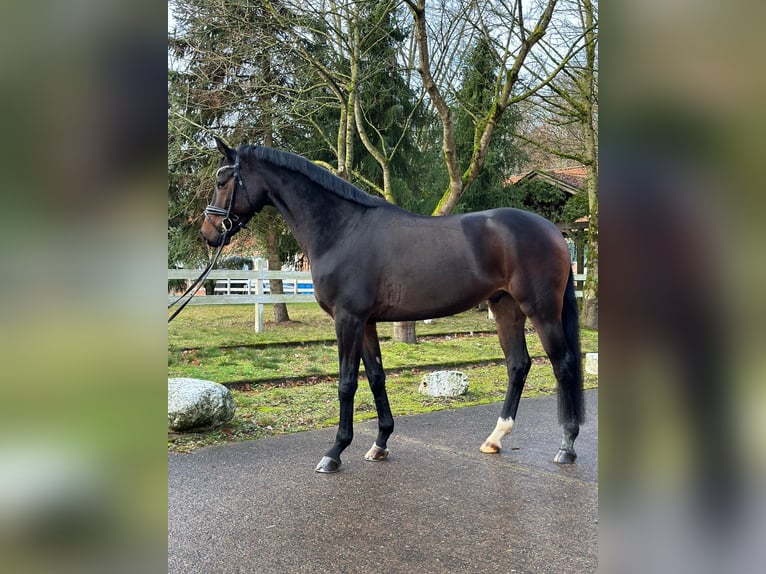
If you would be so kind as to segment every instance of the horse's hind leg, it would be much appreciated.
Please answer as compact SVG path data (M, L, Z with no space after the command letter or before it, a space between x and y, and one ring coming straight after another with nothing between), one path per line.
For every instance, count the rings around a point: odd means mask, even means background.
M531 365L531 361L528 352L524 332L525 316L516 301L504 292L489 300L489 305L495 317L497 331L506 360L509 382L504 403L495 428L479 449L485 453L498 453L501 448L501 439L510 432L513 426L525 381Z
M563 325L561 319L543 317L532 314L530 318L541 340L542 345L551 361L554 373L558 383L558 395L559 419L565 432L562 443L553 461L564 464L574 463L577 455L574 449L574 442L578 435L580 426L584 419L583 381L579 343L579 333L576 323L576 317L567 316L565 311ZM567 322L575 320L574 325Z
M380 349L376 326L374 322L366 324L362 352L362 358L369 383L374 399L378 416L379 433L375 442L365 456L365 460L372 461L378 461L383 460L388 456L387 441L394 429L394 422L385 387L385 374L383 369Z

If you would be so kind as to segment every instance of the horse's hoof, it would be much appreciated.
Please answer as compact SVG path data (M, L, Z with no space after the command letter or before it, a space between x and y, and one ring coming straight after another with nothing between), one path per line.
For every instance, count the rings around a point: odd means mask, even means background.
M316 467L314 472L321 473L333 473L338 472L341 465L341 460L336 460L328 456L324 456Z
M559 450L554 458L554 462L560 464L571 464L575 463L577 456L575 452L570 450L560 449Z
M481 445L480 450L481 452L491 454L499 453L501 449L500 445L496 443L488 441L486 441Z
M373 444L373 445L365 455L364 459L367 461L381 461L386 459L390 451L387 449L378 447L377 444Z

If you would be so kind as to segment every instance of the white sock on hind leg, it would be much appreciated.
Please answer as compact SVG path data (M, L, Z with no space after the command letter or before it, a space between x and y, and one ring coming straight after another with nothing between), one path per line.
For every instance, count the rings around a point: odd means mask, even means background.
M505 419L500 417L497 421L495 429L493 431L487 439L487 441L496 444L500 447L502 438L511 432L514 424L514 419L510 417Z

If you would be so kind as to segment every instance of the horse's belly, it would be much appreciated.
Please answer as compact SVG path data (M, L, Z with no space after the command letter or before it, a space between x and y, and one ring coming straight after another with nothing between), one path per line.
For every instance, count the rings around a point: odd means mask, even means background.
M375 318L379 320L393 321L418 320L446 316L465 311L485 300L497 290L497 286L474 281L462 281L452 278L435 278L426 281L388 282L379 293L376 308Z

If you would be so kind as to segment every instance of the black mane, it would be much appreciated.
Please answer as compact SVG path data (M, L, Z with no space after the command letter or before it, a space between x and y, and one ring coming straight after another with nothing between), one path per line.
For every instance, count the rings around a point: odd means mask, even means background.
M250 156L259 161L265 161L277 166L291 170L301 174L324 189L344 199L369 207L377 207L388 204L384 199L373 196L366 193L332 173L328 170L315 164L299 155L267 147L255 146L241 146L237 151L238 155Z

